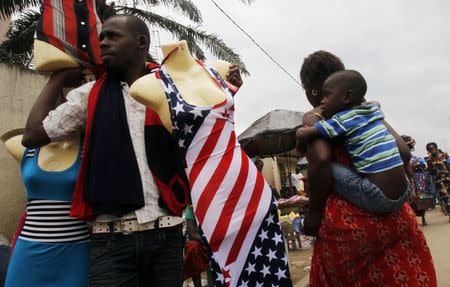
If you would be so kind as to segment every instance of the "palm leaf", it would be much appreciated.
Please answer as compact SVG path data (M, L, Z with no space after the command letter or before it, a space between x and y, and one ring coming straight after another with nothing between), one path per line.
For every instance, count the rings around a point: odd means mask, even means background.
M33 56L33 47L34 35L38 22L40 16L39 12L29 10L21 14L21 17L11 23L11 25L6 35L7 39L0 45L1 56L0 61L15 64L19 64L23 66L29 67Z
M204 60L205 56L202 48L197 43L204 45L213 55L221 59L237 65L240 67L242 73L246 75L250 75L239 55L231 48L226 45L223 40L219 38L216 34L211 34L193 27L183 25L177 22L152 12L144 11L140 9L123 6L116 6L117 11L121 13L134 15L153 25L168 31L180 40L183 39L187 41L193 54L198 58Z
M178 11L183 15L187 17L192 21L199 24L202 22L202 18L200 10L197 7L191 0L138 0L138 3L146 3L151 5L152 6L163 5L174 9Z
M41 13L34 11L30 10L21 14L20 18L12 21L11 25L6 35L6 39L1 45L1 47L14 51L16 53L20 53L31 52L33 43L33 39L39 19Z
M4 17L5 18L10 17L12 14L23 11L26 8L40 4L40 0L1 0L0 3L0 16Z

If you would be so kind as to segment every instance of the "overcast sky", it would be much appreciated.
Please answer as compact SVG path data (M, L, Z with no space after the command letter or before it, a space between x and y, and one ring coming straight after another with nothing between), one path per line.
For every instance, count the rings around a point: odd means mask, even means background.
M426 155L425 144L434 140L442 148L450 149L450 1L384 0L371 1L367 0L284 0L280 1L256 0L249 7L238 0L216 0L224 9L297 79L303 58L313 51L323 49L340 56L346 67L360 71L368 82L367 98L380 101L387 119L399 133L413 136L416 140L416 155ZM204 21L202 28L218 34L241 55L252 76L244 78L245 82L237 97L236 126L239 133L264 114L275 109L286 109L306 111L311 108L302 89L276 66L208 0L195 0L203 15ZM168 41L163 37L162 42Z

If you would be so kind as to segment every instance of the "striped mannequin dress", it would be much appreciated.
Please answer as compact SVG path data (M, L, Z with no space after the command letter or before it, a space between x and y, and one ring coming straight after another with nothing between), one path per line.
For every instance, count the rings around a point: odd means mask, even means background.
M86 222L69 217L70 203L78 173L81 154L81 147L76 162L66 170L55 172L45 171L38 166L39 149L26 149L21 162L21 174L26 189L27 201L26 219L15 246L8 269L5 287L38 287L42 286L55 287L87 287L89 250L90 250L89 230Z
M191 193L192 204L196 218L211 252L211 265L215 286L292 286L281 230L278 220L276 204L269 186L252 162L240 147L234 129L234 97L217 71L201 62L197 63L204 69L227 97L223 102L211 107L194 106L185 101L167 72L164 65L155 74L165 91L170 108L173 130L172 134L178 151L185 162Z

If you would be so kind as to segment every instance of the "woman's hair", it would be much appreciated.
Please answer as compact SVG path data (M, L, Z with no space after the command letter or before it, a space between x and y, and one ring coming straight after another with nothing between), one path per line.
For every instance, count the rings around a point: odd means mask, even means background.
M311 88L317 88L321 87L324 82L330 75L334 73L345 69L344 65L340 59L336 56L328 52L323 50L319 50L309 55L305 58L300 71L300 78L303 86Z

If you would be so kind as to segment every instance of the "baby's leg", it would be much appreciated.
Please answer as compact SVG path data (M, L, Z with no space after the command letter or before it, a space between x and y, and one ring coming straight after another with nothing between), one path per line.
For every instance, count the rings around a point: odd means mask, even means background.
M385 196L378 186L377 186L364 177L360 175L348 168L338 163L332 163L332 172L334 183L334 192L354 205L366 211L381 215L394 212L400 209L407 200L409 192L405 192L398 200L392 200Z

